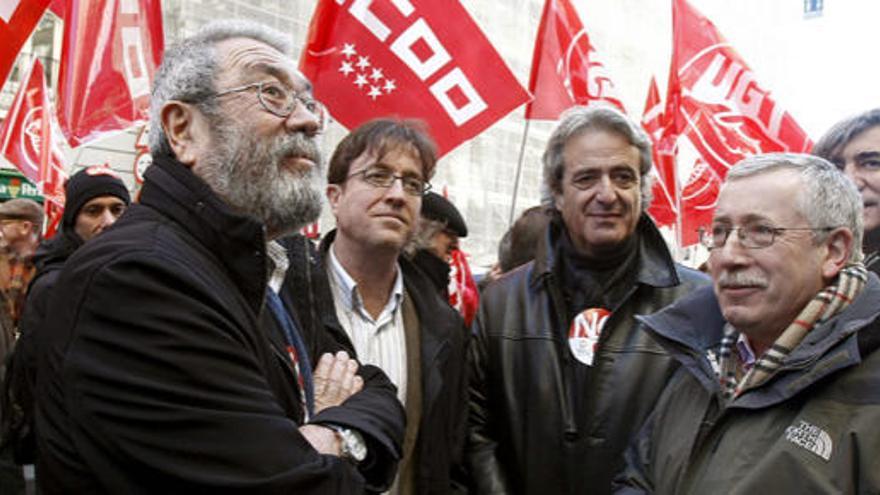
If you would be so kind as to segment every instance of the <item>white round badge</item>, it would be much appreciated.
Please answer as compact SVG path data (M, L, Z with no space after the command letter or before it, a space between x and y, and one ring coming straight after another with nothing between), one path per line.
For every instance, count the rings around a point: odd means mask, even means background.
M570 349L575 358L585 365L592 366L598 347L599 339L604 326L611 314L611 312L603 308L590 308L577 315L570 326L568 340Z

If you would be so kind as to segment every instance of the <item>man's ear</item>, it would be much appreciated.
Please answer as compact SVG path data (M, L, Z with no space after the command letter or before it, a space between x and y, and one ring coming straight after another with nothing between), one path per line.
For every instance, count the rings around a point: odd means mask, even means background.
M172 100L165 103L160 112L161 123L170 147L178 161L189 167L195 164L197 158L206 144L204 135L206 128L203 115L191 104Z
M822 263L822 274L826 281L832 280L846 265L849 261L852 255L853 249L860 249L860 247L854 245L854 236L848 228L840 227L831 232L825 241L826 251L824 259Z
M336 184L329 184L326 186L325 193L332 213L336 215L337 208L338 204L341 194L342 190L340 185Z

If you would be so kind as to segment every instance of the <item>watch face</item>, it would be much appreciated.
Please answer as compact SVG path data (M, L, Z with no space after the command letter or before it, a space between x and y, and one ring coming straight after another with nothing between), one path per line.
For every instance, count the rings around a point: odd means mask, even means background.
M349 456L358 463L365 459L367 452L366 446L360 434L348 429L343 429L339 431L341 436L342 444L342 453Z

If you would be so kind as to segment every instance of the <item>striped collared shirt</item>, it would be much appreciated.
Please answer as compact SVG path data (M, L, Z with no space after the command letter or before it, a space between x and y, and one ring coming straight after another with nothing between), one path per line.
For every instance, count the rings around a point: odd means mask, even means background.
M338 319L340 323L348 335L361 362L378 366L398 388L398 399L405 404L407 382L406 343L402 312L403 288L403 280L399 265L395 266L396 276L391 296L377 318L373 319L364 307L356 282L347 272L338 260L331 244L328 254L327 270Z

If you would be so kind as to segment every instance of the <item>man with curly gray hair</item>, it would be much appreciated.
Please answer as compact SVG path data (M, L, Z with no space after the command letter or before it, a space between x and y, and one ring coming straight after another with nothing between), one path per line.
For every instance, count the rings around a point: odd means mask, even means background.
M708 281L702 274L675 264L657 228L645 213L650 197L651 148L646 134L624 114L609 107L576 107L563 114L544 152L544 186L552 216L538 246L535 260L503 276L485 290L474 327L474 340L470 349L470 404L469 460L476 493L609 493L613 473L622 465L622 451L649 412L676 365L642 330L634 315L657 310Z
M284 36L261 25L242 21L213 22L168 50L154 80L150 144L153 158L137 203L108 231L81 248L66 263L50 301L45 343L37 380L37 474L43 493L359 493L386 488L393 476L403 434L403 412L394 387L377 367L360 366L343 351L316 356L322 335L300 327L283 292L290 259L279 238L315 220L320 212L323 170L317 139L323 127L324 107L313 97L311 85L297 69Z

